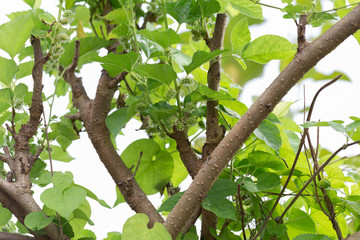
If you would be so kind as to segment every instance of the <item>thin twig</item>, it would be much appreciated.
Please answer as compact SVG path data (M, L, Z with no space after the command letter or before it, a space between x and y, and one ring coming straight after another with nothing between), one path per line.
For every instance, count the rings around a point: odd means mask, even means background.
M49 158L50 166L51 175L53 178L53 167L51 155L51 150L50 146L49 137L47 129L47 125L45 117L45 114L43 110L43 115L44 127L46 138L48 149Z
M140 163L141 158L143 154L143 151L141 151L139 157L138 162L133 175L133 178L135 178L135 176L138 170Z
M319 168L310 178L304 185L302 189L300 189L300 190L288 205L282 214L280 218L282 219L285 215L286 213L295 202L301 194L306 188L321 171L322 171L339 152L346 149L346 148L356 144L360 143L360 141L356 141L349 144L344 145L337 150L330 156L328 160L323 163Z
M289 173L289 175L281 191L279 196L276 200L274 205L267 217L264 220L263 224L256 235L255 236L252 240L255 240L261 233L264 229L267 223L275 210L276 207L280 200L281 196L285 191L285 190L289 183L295 169L295 167L300 155L302 147L303 147L308 130L309 129L305 127L304 132L299 145L298 151L297 151L293 165ZM310 121L314 106L317 98L321 91L335 82L342 76L340 75L339 75L331 81L322 86L317 92L313 98L312 102L310 106L307 118L307 121ZM282 215L281 219L284 216Z
M242 229L243 238L244 240L248 239L246 237L245 231L244 216L245 215L242 202L241 195L241 186L242 185L238 184L237 194L238 198L237 196L238 201L236 201L236 206L239 213L241 217L241 221Z

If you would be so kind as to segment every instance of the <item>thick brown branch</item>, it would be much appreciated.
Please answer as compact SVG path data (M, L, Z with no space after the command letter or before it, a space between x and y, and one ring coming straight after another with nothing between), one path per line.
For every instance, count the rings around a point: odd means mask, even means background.
M149 217L151 226L156 222L163 222L162 217L157 213L155 208L148 199L135 180L131 171L124 164L113 145L110 138L110 133L106 125L105 121L110 109L110 105L118 83L124 77L126 73L121 74L113 80L103 69L98 85L95 100L90 100L82 84L81 78L76 77L74 72L78 62L79 56L80 42L76 41L74 57L71 65L68 66L63 77L71 86L73 94L73 100L75 107L79 109L79 113L75 118L83 121L89 137L101 160L107 169L122 193L126 201L135 212L140 213L145 213Z
M34 237L23 235L15 233L12 233L0 232L0 240L35 240L36 238Z
M187 220L205 197L207 192L210 188L218 176L237 151L256 128L267 116L285 95L302 77L302 76L314 66L325 56L338 46L342 42L360 28L360 6L357 6L346 16L318 38L308 45L294 57L293 61L287 66L249 109L222 141L203 165L193 182L166 219L165 226L172 236L174 240Z
M110 133L105 122L107 116L110 110L110 106L112 98L116 89L111 83L112 79L104 70L98 84L96 95L90 114L89 120L85 121L85 126L89 136L101 160L107 169L123 195L126 201L135 212L140 213L144 213L149 217L150 221L149 225L151 226L156 222L163 222L162 217L157 213L155 208L141 189L133 177L133 173L126 166L116 151L110 139Z
M201 166L201 162L192 148L187 135L185 131L177 131L176 129L172 129L174 130L172 134L170 134L170 137L174 139L176 141L178 152L179 150L180 157L182 161L187 169L191 177L194 178Z
M218 101L207 101L206 131L206 142L203 148L202 153L202 161L205 162L210 155L224 137L225 131L219 124L218 110L216 108ZM211 52L223 48L223 43L227 19L227 15L223 13L219 13L217 16L213 36L208 45ZM218 91L220 86L221 76L221 64L220 55L213 60L210 61L210 65L207 77L208 87L213 90ZM210 230L211 228L216 229L217 221L216 215L209 211L202 209L202 220L201 239L206 239L211 240L216 239L211 235Z

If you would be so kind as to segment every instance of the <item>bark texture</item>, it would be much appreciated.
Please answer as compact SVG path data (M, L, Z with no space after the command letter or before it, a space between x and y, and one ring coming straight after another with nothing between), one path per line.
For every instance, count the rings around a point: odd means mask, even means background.
M83 86L81 78L75 76L75 71L79 57L80 42L76 40L75 52L72 64L68 66L65 71L64 78L71 86L73 94L73 100L75 107L79 109L79 114L73 117L83 121L89 137L100 158L130 207L137 213L144 213L150 218L149 226L151 226L156 222L163 222L163 218L157 213L155 208L135 180L132 172L124 163L120 157L111 141L110 134L105 122L107 116L110 110L110 105L114 94L117 88L118 83L125 78L125 72L112 79L103 69L99 82L94 100L89 99Z

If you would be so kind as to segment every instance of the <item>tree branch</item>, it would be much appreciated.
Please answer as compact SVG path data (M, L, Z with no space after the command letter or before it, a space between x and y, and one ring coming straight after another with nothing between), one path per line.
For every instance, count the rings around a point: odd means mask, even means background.
M215 107L218 105L218 101L207 101L206 124L206 142L202 150L202 162L205 162L210 155L218 145L224 137L225 133L224 129L219 125L219 118L218 111ZM227 19L227 15L224 13L218 13L217 16L214 30L213 37L207 42L211 52L223 48L223 43ZM207 77L208 87L213 90L218 91L220 86L221 76L221 64L220 55L214 59L210 61L210 65ZM207 239L211 240L215 239L210 232L210 228L216 229L217 222L217 218L215 214L202 208L202 218L201 239Z
M179 131L174 128L172 134L171 132L170 137L174 139L176 141L177 147L178 152L179 150L180 157L191 177L194 178L196 175L201 166L201 162L192 148L187 135L185 131Z
M0 240L35 240L36 238L34 237L23 235L15 233L12 233L0 232Z
M163 220L159 213L156 212L156 209L148 199L146 195L142 190L133 177L132 171L128 168L126 166L116 151L110 139L110 133L105 122L107 116L110 110L110 106L116 87L111 83L112 79L105 70L103 70L97 89L96 96L91 111L90 115L85 123L85 124L89 137L101 160L109 172L124 197L126 201L133 210L138 213L144 213L150 218L149 226L152 226L156 222L163 222Z
M140 187L133 177L133 173L126 166L122 160L111 142L110 133L106 125L105 121L110 109L111 102L119 81L125 77L125 72L114 78L110 77L104 69L98 83L96 95L94 100L90 100L86 93L82 83L81 78L76 77L74 72L78 61L79 56L80 42L76 41L74 57L71 65L65 70L64 79L69 82L72 88L74 105L79 109L80 116L75 117L83 121L89 137L101 160L131 208L138 213L144 213L150 218L149 226L153 226L154 222L163 222L162 218Z
M313 42L309 44L296 54L294 58L242 117L221 142L203 165L193 182L174 208L169 214L165 222L165 226L174 239L175 239L185 222L206 196L206 194L218 176L237 151L256 128L268 115L285 95L303 76L308 71L320 61L325 56L333 50L350 35L360 28L360 6L356 6L351 12Z

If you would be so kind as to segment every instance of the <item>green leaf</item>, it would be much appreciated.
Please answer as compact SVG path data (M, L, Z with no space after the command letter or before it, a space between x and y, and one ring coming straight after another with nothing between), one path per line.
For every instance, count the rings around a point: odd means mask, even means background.
M6 86L10 86L11 81L12 81L15 76L16 72L19 71L19 67L16 64L14 60L10 60L2 57L0 57L0 81L6 85ZM2 40L1 42L0 40L0 46L1 44ZM1 32L0 34L1 36Z
M74 184L73 184L74 186L79 187L85 190L86 192L87 197L88 197L96 201L101 205L104 207L105 207L110 209L111 207L103 200L98 198L93 192L86 188L80 185Z
M158 30L150 31L146 29L139 31L139 34L148 39L158 44L164 48L165 49L169 47L173 44L181 43L182 42L180 38L176 32L174 30L170 29L163 31Z
M220 11L221 7L218 1L216 0L198 0L199 5L201 10L201 13L204 18L207 18Z
M125 11L128 11L123 8L117 8L110 12L106 15L104 16L106 20L107 20L113 23L118 23L123 24L128 22L126 15L131 13Z
M277 127L274 123L266 119L265 119L254 132L255 136L264 141L269 146L278 152L281 146L282 142L279 129Z
M93 54L100 49L104 47L106 47L113 43L113 41L108 41L104 39L95 37L87 37L85 38L81 38L80 41L80 52L79 65L81 66L87 63L97 60L102 61L97 58L94 58L92 54ZM60 59L60 63L65 66L68 66L72 61L74 55L75 47L75 41L71 41L64 46L65 51L63 55L62 55Z
M179 192L164 201L161 205L157 212L161 212L165 211L170 212L174 207L180 199L184 193L185 192Z
M217 91L211 89L204 85L200 84L199 84L196 90L195 90L187 96L186 95L185 101L198 102L202 101L215 100L234 100L234 98L227 92L223 90Z
M226 107L221 104L220 104L214 108L216 108L216 109L229 116L236 119L240 119L240 115L236 112L231 109L230 109Z
M121 233L117 232L109 232L108 231L107 236L104 240L122 240L122 236Z
M52 178L52 182L54 186L62 191L69 187L73 182L73 176L71 172L67 171L65 173L59 172L54 172L54 176Z
M325 21L330 20L336 20L336 18L331 14L325 12L322 12L318 13L314 13L311 19L310 18L310 23L312 27L317 27L322 25Z
M273 219L269 220L264 231L262 238L265 239L274 239L283 240L287 240L289 239L286 234L287 229L283 224L279 224L272 220Z
M75 0L65 0L65 8L68 10L72 8L74 6Z
M257 191L263 191L267 190L272 189L280 185L280 179L278 175L274 173L270 172L265 172L256 176L257 178L257 184L256 182Z
M17 80L30 75L32 74L32 70L34 65L34 63L33 61L29 61L24 63L19 64L18 69L19 67L19 71L16 72L16 74L15 79Z
M111 114L106 118L106 124L109 130L112 134L115 138L121 130L126 124L135 114L136 113L135 111L131 111L131 108L127 107L124 107L117 110Z
M242 58L250 60L263 64L275 59L286 59L290 57L296 53L296 48L286 39L282 37L275 35L264 35L257 38L253 41L248 44L245 48L242 53Z
M132 52L130 52L126 54L120 54L122 55L110 53L104 57L99 60L103 63L102 66L105 70L107 70L110 76L114 77L120 73L124 71L131 72L134 66L138 60L139 56L137 53L130 51Z
M69 219L71 214L74 210L78 208L85 199L86 195L86 191L79 187L71 187L63 192L58 188L51 188L47 189L41 194L40 198L43 203L50 208L58 212L62 216L67 219Z
M294 230L296 233L311 232L315 233L316 231L315 224L311 217L306 213L299 209L293 208L289 210L288 216L288 220L285 224L289 231ZM289 235L289 236L291 240L291 235Z
M231 3L232 7L239 11L241 13L251 18L263 20L262 9L260 4L255 4L254 1L248 0L237 0L235 1L231 1Z
M224 197L235 194L237 190L237 184L232 181L228 179L218 179L212 186L208 192L208 196L213 196Z
M0 205L0 226L3 226L7 224L11 218L12 217L12 213L6 208L2 207L1 203Z
M22 0L31 7L34 8L39 8L41 4L41 0Z
M322 234L302 234L297 236L292 240L331 240L334 239L330 237Z
M156 222L153 227L154 228L148 229L147 225L149 221L148 217L144 214L142 213L138 213L128 219L125 223L123 227L122 240L132 240L136 239L147 240L172 240L171 236L163 224Z
M43 229L51 223L54 216L48 217L46 217L44 213L39 211L40 212L32 212L28 214L25 218L24 222L26 227L27 227L31 230L35 231Z
M276 170L280 170L286 168L286 166L284 162L279 157L274 155L267 152L259 151L252 151L248 156L248 160L251 165L256 167L257 168L270 168Z
M170 65L166 64L145 64L143 65L139 65L134 68L134 72L147 77L152 78L168 85L169 85L177 78L177 74L176 73Z
M167 1L165 6L167 13L171 15L174 19L180 23L190 23L200 19L201 15L201 10L199 4L194 0L178 0L180 1L171 2Z
M167 151L161 150L160 146L154 141L150 139L141 139L132 143L122 152L121 157L127 167L131 167L134 172L137 167L138 169L135 176L136 180L145 193L149 195L156 193L163 189L165 185L169 182L173 172L174 164L173 160L171 156ZM140 152L143 153L139 162Z
M56 160L64 162L69 162L73 160L74 158L70 156L70 154L62 149L60 146L52 145L51 146L51 156L52 160ZM43 151L40 156L41 156L42 160L49 159L49 155L47 151Z
M12 97L12 91L8 88L4 88L6 89L0 89L0 113L2 113L8 109L11 105Z
M222 50L216 49L216 50L212 52L196 51L193 56L192 58L192 62L188 65L184 66L184 68L187 74L191 73L194 70L203 64L213 59L223 53L229 51L227 50Z
M214 213L217 216L223 218L234 220L236 220L235 215L236 210L235 207L232 202L225 198L219 197L214 197L216 196L212 197L209 197L205 198L201 205L203 208Z
M13 58L24 48L26 41L30 38L30 34L33 28L34 24L30 13L26 15L22 15L0 26L0 49L3 49L5 51Z
M87 221L90 224L88 225L94 226L94 224L91 219L87 216L87 214L82 211L83 210L77 209L73 211L73 217L76 218L82 219Z
M237 190L237 184L229 179L218 179L214 184L209 191L207 196L202 203L202 207L214 213L219 217L235 220L235 212L236 210L233 204L225 197L235 194Z
M290 107L293 103L296 103L294 102L281 102L277 104L272 112L273 113L278 117L284 117L288 114Z
M233 51L241 53L241 52L245 46L245 45L249 43L251 39L251 35L248 26L247 18L245 17L238 21L232 29L231 34L231 42Z

